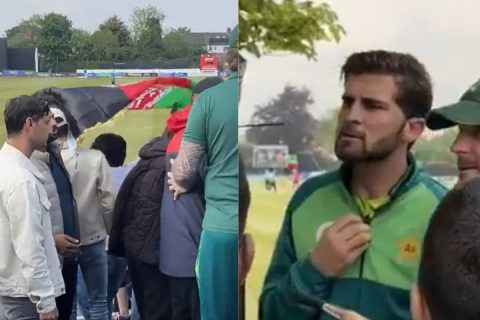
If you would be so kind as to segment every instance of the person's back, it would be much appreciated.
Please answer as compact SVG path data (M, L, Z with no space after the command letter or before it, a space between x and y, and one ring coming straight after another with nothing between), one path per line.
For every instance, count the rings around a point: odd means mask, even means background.
M197 170L196 182L191 190L175 200L173 192L169 190L166 178L162 204L161 215L161 233L159 265L161 272L171 277L180 278L186 277L191 278L195 277L194 267L199 245L202 228L202 223L205 212L204 185L206 161L204 159ZM184 110L176 112L170 116L167 122L169 131L172 135L167 151L165 159L167 172L171 171L171 160L174 160L178 154L187 123L188 117L191 111L191 106Z
M85 149L79 149L76 155L72 155L69 150L63 149L62 155L65 165L70 175L74 194L78 207L81 236L81 242L83 246L93 244L105 239L111 226L111 219L114 202L113 186L111 176L110 169L104 155L99 150Z
M127 176L119 191L115 205L112 231L109 244L109 252L117 256L126 257L136 301L141 318L166 319L170 317L170 302L168 298L168 280L159 272L160 213L164 191L164 185L166 172L165 154L169 139L163 136L153 139L142 148L139 153L140 159Z
M206 211L203 228L211 231L238 232L238 77L234 74L231 78L200 94L188 121L197 126L208 126L205 136L199 137L193 128L188 125L183 140L205 146L207 157L207 171L205 185Z

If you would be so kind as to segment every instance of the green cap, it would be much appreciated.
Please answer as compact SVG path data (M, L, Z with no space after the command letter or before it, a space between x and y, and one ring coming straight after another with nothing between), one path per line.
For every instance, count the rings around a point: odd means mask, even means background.
M232 31L230 35L229 44L230 48L238 48L238 25L236 25Z
M426 122L428 128L432 130L436 130L448 128L457 125L480 126L480 79L465 92L457 103L436 109L432 110L427 117Z

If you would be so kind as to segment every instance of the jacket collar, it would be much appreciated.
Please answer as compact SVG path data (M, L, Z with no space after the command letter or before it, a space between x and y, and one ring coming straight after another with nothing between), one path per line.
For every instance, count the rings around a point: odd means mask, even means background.
M5 142L0 152L11 159L16 163L29 171L38 179L43 183L45 183L45 178L33 164L21 151L16 148Z
M389 193L391 199L395 199L408 191L414 187L418 182L417 178L421 170L414 158L412 154L409 153L407 157L408 157L408 166L405 172L398 181L391 189ZM347 164L343 164L339 170L339 174L342 181L346 188L350 192L351 190L350 185L351 183L352 169L351 165Z

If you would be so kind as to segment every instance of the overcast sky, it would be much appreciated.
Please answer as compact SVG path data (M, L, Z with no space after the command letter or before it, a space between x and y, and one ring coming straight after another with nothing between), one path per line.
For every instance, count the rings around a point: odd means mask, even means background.
M424 63L432 76L434 84L434 102L436 106L451 103L458 99L463 92L480 77L480 26L479 22L480 0L439 1L435 0L405 0L401 1L369 0L356 1L348 0L328 1L338 14L341 22L348 34L340 44L318 44L318 62L309 61L305 58L298 56L271 56L258 59L249 56L245 83L243 88L239 119L241 123L247 122L255 105L264 103L281 92L288 82L296 86L305 86L312 90L315 103L312 109L315 115L320 116L339 104L342 88L339 78L339 70L347 56L355 51L371 49L387 49L411 53Z
M238 0L232 0L131 0L11 0L3 0L0 11L0 36L4 36L4 31L16 25L23 19L28 19L31 15L53 12L65 14L72 20L74 27L82 28L89 31L93 31L107 18L116 14L124 21L129 24L131 14L135 6L144 7L151 4L163 10L166 16L165 27L189 27L192 31L203 32L223 32L229 27L233 27L238 21Z

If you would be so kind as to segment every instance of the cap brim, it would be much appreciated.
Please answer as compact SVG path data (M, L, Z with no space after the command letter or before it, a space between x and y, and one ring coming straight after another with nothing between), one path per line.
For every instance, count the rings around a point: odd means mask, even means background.
M458 125L465 125L476 126L480 125L480 104L472 101L460 101L458 103L432 110L427 117L426 122L427 127L432 130L439 130L444 129Z

